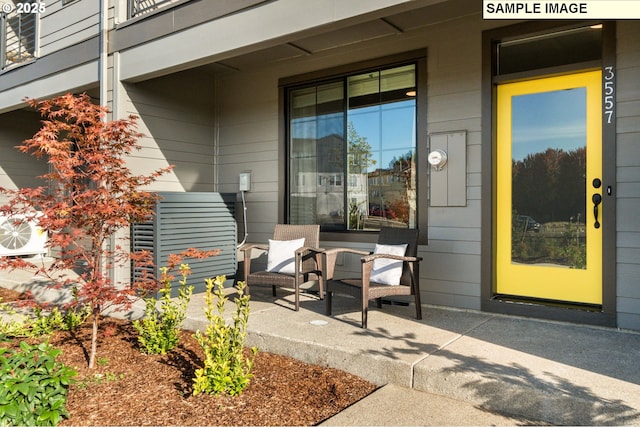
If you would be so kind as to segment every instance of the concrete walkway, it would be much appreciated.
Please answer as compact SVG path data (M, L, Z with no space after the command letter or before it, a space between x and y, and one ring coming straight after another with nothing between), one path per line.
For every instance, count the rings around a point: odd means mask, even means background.
M247 344L266 351L287 355L309 363L338 368L368 379L382 387L368 397L323 423L327 425L515 425L526 424L579 425L640 425L640 334L626 331L536 320L470 311L446 309L424 305L422 322L414 319L415 310L411 306L385 305L381 311L372 307L369 313L369 328L364 330L359 327L360 314L357 300L339 296L334 297L334 317L324 316L324 302L311 295L302 296L300 312L292 311L293 295L285 290L279 290L279 297L272 297L270 288L253 287ZM184 327L194 330L205 326L203 294L193 295ZM28 279L20 274L0 273L0 286L17 288ZM125 317L140 317L143 303ZM230 316L236 307L230 302L227 312Z

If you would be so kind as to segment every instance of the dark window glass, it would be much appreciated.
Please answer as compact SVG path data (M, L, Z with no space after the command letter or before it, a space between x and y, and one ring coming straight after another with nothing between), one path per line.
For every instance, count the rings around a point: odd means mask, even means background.
M602 45L602 29L600 24L592 27L587 27L512 41L506 41L498 44L498 75L520 72L597 60L601 59Z
M377 70L345 77L339 80L300 88L293 88L288 91L289 209L289 221L293 224L319 223L323 231L360 230L377 230L381 226L416 227L415 163L416 141L416 89L415 64L397 67Z

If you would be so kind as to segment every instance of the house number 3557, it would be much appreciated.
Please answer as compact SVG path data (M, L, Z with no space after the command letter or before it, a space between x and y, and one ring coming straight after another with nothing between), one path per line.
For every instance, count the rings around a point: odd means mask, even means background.
M615 82L614 80L615 74L612 66L606 66L604 74L604 113L607 119L607 124L611 124L613 119L614 111L614 102Z

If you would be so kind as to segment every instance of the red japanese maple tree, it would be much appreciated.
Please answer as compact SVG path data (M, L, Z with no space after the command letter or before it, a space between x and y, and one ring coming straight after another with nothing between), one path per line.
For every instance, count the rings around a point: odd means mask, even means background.
M91 309L93 328L89 367L95 367L99 318L111 306L122 309L129 308L133 297L143 289L157 287L157 281L145 276L135 283L115 283L110 274L117 267L128 265L133 257L138 263L149 264L150 258L148 253L130 254L129 248L116 243L116 233L129 227L131 223L146 221L152 214L159 195L143 190L159 177L171 170L171 166L154 171L146 175L134 175L127 165L127 156L141 147L136 143L142 135L136 131L136 116L130 116L126 119L106 121L107 108L94 104L86 94L78 95L67 94L48 100L39 101L27 98L28 105L40 112L43 126L32 138L25 141L17 148L38 158L45 158L49 165L49 172L40 176L47 184L36 188L26 188L15 190L0 188L0 192L10 197L10 202L0 208L4 215L22 214L25 219L33 221L48 234L48 246L55 258L51 266L37 265L25 259L4 257L0 261L0 268L31 268L51 279L55 286L73 288L76 298L69 304L81 304ZM80 280L63 272L80 268Z

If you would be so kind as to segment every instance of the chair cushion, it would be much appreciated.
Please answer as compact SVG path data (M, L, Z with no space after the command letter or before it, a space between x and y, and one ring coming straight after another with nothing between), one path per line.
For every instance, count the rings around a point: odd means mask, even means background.
M375 259L374 261L370 278L370 282L388 285L399 285L403 269L403 262L398 260L384 259ZM374 254L387 254L391 255L404 256L408 245L407 244L391 245L376 244L375 247Z
M305 245L305 238L281 241L269 239L269 246L266 271L270 272L290 274L295 274L295 251Z

